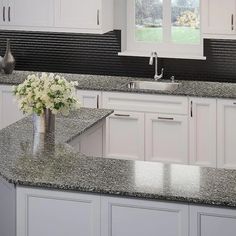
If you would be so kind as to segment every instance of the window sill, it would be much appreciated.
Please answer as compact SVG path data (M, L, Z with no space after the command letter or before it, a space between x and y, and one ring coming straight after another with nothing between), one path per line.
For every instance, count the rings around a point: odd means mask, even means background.
M183 59L203 60L206 60L206 58L205 56L188 54L174 54L162 52L160 52L159 54L158 52L158 57L163 58ZM150 57L151 53L149 52L130 51L129 51L125 51L123 52L119 52L118 55L121 56L126 56L143 57Z

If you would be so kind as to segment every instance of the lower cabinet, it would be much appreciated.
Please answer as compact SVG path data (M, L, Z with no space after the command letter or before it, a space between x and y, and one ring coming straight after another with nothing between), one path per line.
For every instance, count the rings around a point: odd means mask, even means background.
M236 209L192 205L180 203L145 200L131 198L115 197L75 192L69 192L52 190L48 190L36 188L16 187L16 218L17 224L16 228L17 236L102 236L199 236L235 236L236 228ZM15 223L15 217L6 217L6 214L0 214L0 218L9 220L0 230L1 236L3 232L11 232L15 234L8 226ZM9 192L8 196L12 196L14 201L14 192ZM7 204L11 202L6 199ZM12 209L15 207L13 203Z
M11 86L2 86L4 85L0 86L0 127L1 129L6 127L11 124L19 120L24 117L23 113L20 110L18 106L18 104L13 93L13 87Z
M188 236L189 219L188 210L188 205L184 205L180 204L149 201L138 200L117 198L109 197L103 197L101 205L102 212L101 216L102 216L101 220L102 224L101 233L102 236L157 236Z
M109 158L127 159L134 160L144 160L144 114L142 113L128 112L120 111L116 111L111 115L107 118L106 129L106 157Z
M217 208L209 207L195 206L190 206L190 236L235 236L236 234L236 210Z
M188 164L188 117L183 115L157 114L145 114L145 159L148 161L157 161L166 162L179 163Z
M235 156L236 152L236 147L235 143L236 139L236 100L225 100L221 99L223 100L218 100L217 107L217 141L217 166L220 168L236 168L236 160Z
M216 167L216 136L217 132L216 131L217 127L216 122L216 99L198 98L191 98L189 102L190 110L189 126L190 150L189 156L190 160L190 164L203 166Z
M100 236L100 196L89 194L84 194L54 191L50 191L39 189L17 188L17 236L67 236Z
M101 122L96 125L81 135L77 136L71 140L68 144L72 146L74 150L88 156L99 157L104 157L105 153L105 122Z
M78 90L77 90L77 97L78 97L82 107L93 108L101 108L101 92L97 91Z

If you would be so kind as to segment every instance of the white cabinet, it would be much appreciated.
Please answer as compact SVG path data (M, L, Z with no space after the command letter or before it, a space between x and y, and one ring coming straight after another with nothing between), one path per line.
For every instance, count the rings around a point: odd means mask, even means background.
M152 236L188 236L188 225L189 221L188 212L188 205L169 203L156 202L152 201L147 201L128 199L115 198L109 197L102 197L102 220L101 218L102 225L101 234L104 236L145 236L143 235Z
M117 111L111 115L107 118L106 129L106 157L111 158L127 159L136 160L144 160L144 113Z
M229 100L219 99L217 103L217 137L217 166L221 168L236 168L236 147L235 143L236 137L236 101L234 100Z
M192 206L190 206L190 236L235 236L236 228L236 210L227 209L210 207Z
M68 29L73 28L77 31L81 30L85 32L95 31L104 33L113 29L113 0L85 0L87 1L81 0L56 0L56 18L55 26L58 27Z
M188 164L188 118L187 116L164 114L155 114L146 114L145 119L145 159L148 161L157 161L166 162L179 163Z
M18 27L52 27L54 23L54 0L20 0L22 1L14 0L5 0L1 2L2 6L0 13L2 21L1 20L1 25L13 26Z
M89 194L70 193L70 192L55 191L17 187L17 236L58 236L63 236L67 235L74 236L100 236L100 196Z
M23 113L19 110L18 104L13 93L13 89L12 86L0 86L0 128L4 128L9 125L19 120L24 117Z
M113 0L37 0L0 0L1 7L0 12L0 28L2 29L44 31L63 32L86 33L104 33L113 30Z
M101 96L102 98L101 92L96 91L78 90L77 91L77 97L78 97L82 107L93 108L101 108Z
M69 143L73 148L75 151L79 152L88 156L99 157L104 157L105 153L105 122L103 121L104 122L99 122L98 124L93 127L92 127L87 131L81 135L74 137Z
M104 108L115 109L116 112L107 119L106 132L106 156L112 158L132 159L139 160L175 162L180 163L187 163L188 147L188 125L187 121L188 105L188 99L184 97L150 95L122 93L109 93L105 92L102 97L103 101L102 103ZM157 114L148 114L151 112L160 112ZM160 116L157 123L155 119ZM170 145L174 148L170 151ZM169 118L164 120L163 118Z
M220 0L203 0L202 3L202 20L203 34L228 35L236 34L236 1L234 0L228 0L224 1Z
M190 115L189 119L190 119L189 123L190 137L190 155L189 153L190 160L190 164L206 166L216 167L216 128L216 99L198 98L190 98Z
M8 25L10 24L9 17L10 17L12 16L8 13L12 13L8 11L11 11L11 5L9 0L1 0L0 3L0 23L1 27L3 25Z
M20 0L22 1L14 0L10 0L11 3L12 1L12 8L13 6L12 15L13 25L18 26L27 26L46 27L52 27L54 23L54 0Z

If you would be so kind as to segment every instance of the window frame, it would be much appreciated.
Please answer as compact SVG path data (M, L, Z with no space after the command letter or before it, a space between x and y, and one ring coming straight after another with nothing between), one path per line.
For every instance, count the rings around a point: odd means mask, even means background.
M180 44L171 42L171 0L163 0L163 42L161 43L136 41L135 36L136 23L135 14L135 0L127 0L127 41L126 43L127 51L122 54L128 56L132 54L136 56L150 56L150 52L155 51L158 53L159 57L166 57L192 59L206 59L203 55L203 46L202 27L201 4L201 0L199 0L200 20L200 44L195 45L193 44Z

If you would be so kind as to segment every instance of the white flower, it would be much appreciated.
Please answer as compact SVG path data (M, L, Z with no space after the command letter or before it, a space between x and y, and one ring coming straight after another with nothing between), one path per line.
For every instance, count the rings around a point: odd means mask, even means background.
M43 113L45 108L50 109L54 114L61 113L65 115L69 114L69 110L77 109L81 106L75 95L75 86L79 84L76 82L69 82L65 79L59 75L55 75L52 73L48 74L43 72L40 77L38 74L33 74L28 76L26 80L21 84L17 86L14 86L13 90L19 102L20 109L25 113L29 113L30 114L34 112L39 115Z

